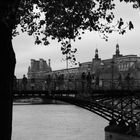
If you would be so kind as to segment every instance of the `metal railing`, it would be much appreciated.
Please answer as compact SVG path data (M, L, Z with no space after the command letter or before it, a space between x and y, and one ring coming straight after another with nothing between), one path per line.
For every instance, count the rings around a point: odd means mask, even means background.
M16 79L14 82L13 90L19 90L17 91L26 90L79 90L77 91L82 90L82 91L91 90L114 90L112 89L119 90L125 89L130 90L136 90L140 89L140 79L127 81L125 80L120 81L116 79L113 80L113 81L110 79L101 79L97 82L96 80L92 80L88 81L89 80L73 79L53 79L49 80L41 79L37 79L31 80L33 79L28 79L26 83L24 83L23 84L22 79Z

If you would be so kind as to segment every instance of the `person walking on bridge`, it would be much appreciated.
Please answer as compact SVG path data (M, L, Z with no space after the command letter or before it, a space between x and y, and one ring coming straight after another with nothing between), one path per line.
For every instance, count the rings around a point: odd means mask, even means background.
M22 84L23 86L23 90L27 90L27 79L25 75L23 75Z
M82 87L82 91L83 93L85 89L85 85L86 75L84 71L81 76L81 81Z
M121 88L122 90L122 76L123 75L119 74L118 79L118 88Z
M129 91L130 87L130 82L131 78L130 77L130 73L128 73L125 78L127 90L128 89Z
M90 91L91 87L91 82L92 78L90 73L89 71L86 77L87 81L87 87Z
M95 89L99 89L99 84L100 78L99 80L99 75L96 75L96 76L95 80L96 78L95 83Z

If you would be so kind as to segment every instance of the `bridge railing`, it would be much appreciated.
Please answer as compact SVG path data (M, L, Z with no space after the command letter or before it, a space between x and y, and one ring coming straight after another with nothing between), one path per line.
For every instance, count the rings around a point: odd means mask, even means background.
M19 90L17 91L26 90L79 90L83 91L92 90L109 90L113 89L118 90L126 89L135 90L140 89L140 79L128 81L124 80L120 81L116 79L113 80L109 79L101 79L97 82L96 80L92 80L88 81L89 80L73 79L53 79L49 80L43 79L37 79L31 80L33 79L28 79L26 83L22 82L22 79L16 79L16 81L14 81L14 85L13 90Z

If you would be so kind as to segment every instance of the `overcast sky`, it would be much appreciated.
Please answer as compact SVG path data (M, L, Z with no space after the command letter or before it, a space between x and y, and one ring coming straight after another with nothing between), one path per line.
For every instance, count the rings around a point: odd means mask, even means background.
M91 61L95 54L95 50L97 47L99 53L99 57L102 59L107 59L112 57L112 54L116 53L115 52L115 47L118 42L119 45L121 54L126 55L131 54L135 54L139 56L140 56L140 9L134 10L130 4L122 4L124 3L117 5L117 7L115 11L115 14L116 18L122 17L125 21L132 21L134 25L134 29L130 32L129 29L125 35L119 35L116 33L109 35L109 41L106 42L105 40L101 39L101 38L97 32L90 32L92 33L87 32L87 33L83 35L81 40L77 40L72 46L78 48L78 52L76 53L76 57L78 62L84 62ZM61 59L65 57L61 54L60 48L60 44L54 41L48 46L39 45L39 46L35 45L34 42L34 38L24 33L23 35L23 33L13 39L13 45L16 55L17 62L16 67L15 74L18 78L22 78L23 74L27 75L28 67L30 64L30 59L34 59L39 60L37 59L42 58L46 60L51 59L51 65L53 70L61 69L66 68L66 62Z

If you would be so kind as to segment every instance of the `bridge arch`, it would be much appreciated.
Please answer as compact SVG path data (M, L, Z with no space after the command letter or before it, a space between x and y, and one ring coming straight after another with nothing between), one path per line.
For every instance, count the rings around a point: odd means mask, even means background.
M81 107L90 111L100 116L108 121L109 121L109 126L113 124L114 126L114 124L119 126L125 124L128 130L128 126L134 124L133 127L139 124L140 120L140 112L136 107L140 107L140 97L138 93L140 92L136 91L132 91L124 90L125 91L119 90L91 90L88 94L88 90L85 95L79 91L75 90L54 90L50 91L38 90L24 90L26 91L20 90L22 91L13 91L13 96L15 99L20 98L24 98L39 97L45 99L53 99L62 101Z

